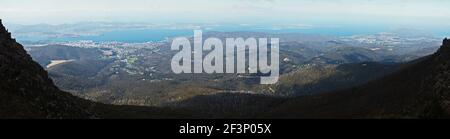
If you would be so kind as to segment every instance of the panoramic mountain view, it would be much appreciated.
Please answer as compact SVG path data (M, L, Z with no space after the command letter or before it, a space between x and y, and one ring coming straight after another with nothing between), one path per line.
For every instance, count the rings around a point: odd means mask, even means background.
M439 0L420 1L380 0L313 1L309 0L229 0L208 1L204 0L183 1L175 0L120 0L116 1L98 0L59 1L53 0L31 1L0 0L0 118L5 119L220 119L443 119L450 118L450 40L445 37L450 37L450 2Z

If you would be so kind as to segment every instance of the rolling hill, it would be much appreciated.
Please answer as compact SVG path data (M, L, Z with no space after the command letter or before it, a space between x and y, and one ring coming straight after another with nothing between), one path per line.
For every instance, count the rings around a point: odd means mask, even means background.
M443 44L439 50L434 54L411 62L405 65L402 69L380 79L372 81L364 85L344 90L326 94L306 97L299 97L288 101L274 108L269 115L274 115L285 118L299 118L303 117L316 118L412 118L448 118L450 111L450 44L450 40L444 39Z
M69 93L61 91L57 88L49 77L47 72L36 62L32 60L31 56L27 54L22 45L16 42L2 24L0 20L0 98L0 118L49 118L53 119L58 118L79 118L83 119L94 118L168 118L193 117L193 115L187 115L190 113L183 110L177 110L170 108L159 108L130 106L117 106L91 102L74 96Z
M175 104L183 107L196 109L206 115L219 118L234 117L269 118L285 118L289 119L302 118L399 118L449 118L450 108L450 40L445 39L442 46L436 53L408 63L401 66L398 70L383 77L358 86L338 91L331 91L327 93L289 98L280 97L257 96L238 94L220 94L213 96L198 96L191 99Z
M200 95L189 99L169 104L165 107L120 106L97 103L82 99L60 90L56 87L46 71L27 54L22 45L16 42L0 22L0 118L80 118L84 119L91 118L449 118L450 90L450 41L445 39L442 46L436 53L408 63L403 65L397 70L387 75L356 87L322 94L294 97L278 97L262 95L242 94L229 93L204 96Z

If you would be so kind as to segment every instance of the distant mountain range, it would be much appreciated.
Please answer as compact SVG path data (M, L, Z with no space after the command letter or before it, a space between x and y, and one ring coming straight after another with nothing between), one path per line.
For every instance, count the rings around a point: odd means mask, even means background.
M17 42L0 22L0 118L449 118L450 108L450 41L445 39L441 47L436 53L401 65L377 77L370 78L371 80L353 87L339 91L325 90L330 92L328 93L303 96L283 97L267 95L224 93L210 94L206 95L198 94L188 99L171 102L159 107L120 106L104 104L81 99L59 89L54 84L44 69L27 54L22 45ZM69 57L76 59L78 55L60 55L65 58ZM296 91L295 87L283 91ZM180 88L181 93L187 89ZM48 63L48 60L43 60L42 63ZM366 66L371 66L371 63L366 63ZM85 64L79 62L80 66Z

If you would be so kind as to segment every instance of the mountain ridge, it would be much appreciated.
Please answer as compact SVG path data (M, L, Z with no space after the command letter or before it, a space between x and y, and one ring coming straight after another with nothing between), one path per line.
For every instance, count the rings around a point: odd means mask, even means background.
M76 117L85 118L93 118L96 116L86 107L88 102L77 98L67 93L64 93L55 86L45 70L37 63L33 61L30 55L24 50L22 45L16 42L16 40L11 37L11 33L5 28L0 19L0 74L0 78L4 81L0 84L1 100L0 117L6 116L9 117L37 118L37 117L48 118Z
M27 54L22 45L16 42L11 35L3 25L0 19L0 98L0 118L26 118L41 119L45 118L54 119L86 119L109 118L167 118L196 117L188 111L169 108L142 107L136 106L117 106L93 102L79 98L61 90L54 85L53 81L49 77L47 72Z
M408 63L401 69L380 79L372 81L363 85L322 95L304 97L300 97L287 101L273 109L267 115L270 117L276 115L283 115L279 118L297 118L301 117L308 118L449 118L450 112L450 58L450 43L448 39L444 39L443 44L437 52L433 54Z
M184 102L181 108L173 107L155 107L119 106L97 103L78 98L57 88L45 70L27 54L22 45L16 42L0 21L0 80L0 118L80 118L84 119L95 118L378 118L448 118L450 111L450 40L444 39L441 47L436 53L405 64L402 68L393 73L359 86L348 89L317 95L288 98L243 94L222 94L211 96L200 96Z
M206 117L223 118L258 118L297 119L301 118L326 119L370 118L393 119L416 118L430 119L441 118L450 118L450 96L450 59L447 59L450 55L448 39L444 39L443 44L437 52L431 55L406 63L401 64L396 71L379 78L360 85L346 89L333 91L314 95L294 97L279 97L259 95L243 94L235 94L225 93L213 95L200 95L184 101L175 103L177 106L196 110Z

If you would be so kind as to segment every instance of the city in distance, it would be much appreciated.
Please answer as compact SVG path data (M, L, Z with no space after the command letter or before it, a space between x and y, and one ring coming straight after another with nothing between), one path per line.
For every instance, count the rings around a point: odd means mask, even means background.
M361 1L257 0L219 0L215 2L196 0L189 2L173 0L164 1L148 0L137 0L108 2L104 0L83 0L64 3L51 0L36 1L0 1L0 47L1 77L0 87L1 95L0 118L245 118L288 118L292 119L315 118L448 118L450 111L449 40L445 39L449 34L450 16L449 2L437 0L423 1L411 1L365 0Z

